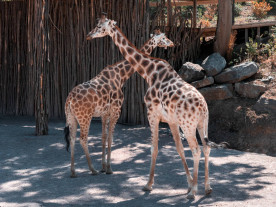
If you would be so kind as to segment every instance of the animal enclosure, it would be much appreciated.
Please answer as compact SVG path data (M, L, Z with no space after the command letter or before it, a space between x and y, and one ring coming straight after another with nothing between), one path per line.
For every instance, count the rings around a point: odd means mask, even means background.
M67 96L73 87L96 76L104 67L123 59L115 45L111 42L110 38L99 39L92 41L86 41L86 34L96 25L96 20L102 11L106 11L109 18L114 19L132 43L139 48L148 40L154 27L158 25L172 41L176 42L176 47L167 50L159 49L154 52L154 56L164 58L177 68L186 60L194 60L199 53L199 30L191 29L192 15L182 16L180 11L165 8L165 0L156 7L154 12L150 11L149 1L137 0L110 1L92 0L75 1L71 0L45 0L41 1L35 0L23 0L19 1L0 1L0 66L1 70L0 85L0 113L4 114L36 116L36 120L43 120L36 124L39 124L51 117L64 117L64 104ZM134 74L124 87L125 99L119 123L142 124L147 124L146 111L143 99L147 86L144 80L139 75ZM168 24L165 19L168 12L171 18Z

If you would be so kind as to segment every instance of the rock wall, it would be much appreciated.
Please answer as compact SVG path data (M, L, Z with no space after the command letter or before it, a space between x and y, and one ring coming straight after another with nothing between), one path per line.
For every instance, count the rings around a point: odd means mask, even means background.
M259 152L274 155L276 155L276 88L269 88L268 83L272 80L264 79L254 79L254 74L258 73L259 67L255 62L246 62L227 68L225 59L216 52L205 59L201 65L190 63L185 63L179 71L180 76L200 91L207 101L210 113L209 132L210 139L216 142L221 142L225 141L229 143L231 148L248 151Z

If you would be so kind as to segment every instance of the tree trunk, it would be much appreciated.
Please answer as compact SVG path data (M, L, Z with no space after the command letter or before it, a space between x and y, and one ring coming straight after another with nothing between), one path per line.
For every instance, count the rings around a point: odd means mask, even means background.
M32 38L28 38L28 52L29 67L34 76L34 88L33 88L35 96L34 99L35 114L36 124L36 135L48 135L48 99L49 101L48 90L49 86L48 79L49 75L48 74L49 65L48 56L48 38L49 28L48 30L49 5L48 0L29 0L28 5L28 36Z
M225 56L228 48L230 38L232 27L233 20L232 17L232 0L219 0L218 7L218 19L216 33L214 47L214 51L219 53L223 56Z

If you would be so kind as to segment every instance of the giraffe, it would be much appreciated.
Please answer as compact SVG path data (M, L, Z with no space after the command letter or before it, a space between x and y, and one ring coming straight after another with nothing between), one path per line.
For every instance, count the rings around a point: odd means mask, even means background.
M209 179L209 156L211 149L208 138L208 123L209 115L207 103L201 93L192 86L181 79L169 63L164 60L150 57L137 49L125 36L116 24L114 20L107 19L104 14L99 21L97 26L87 35L87 39L99 38L109 35L124 57L131 65L147 82L149 87L144 98L147 108L147 114L151 131L151 140L152 144L151 151L151 164L150 168L149 179L143 190L151 192L154 181L154 175L156 160L158 152L158 130L160 121L167 122L171 130L176 146L177 151L180 156L186 173L188 185L188 199L194 199L197 191L198 170L201 151L196 138L196 130L198 130L203 146L203 151L205 158L205 193L209 195L212 191ZM180 136L179 128L181 128L187 140L193 156L194 165L193 170L193 177L190 173L186 161L183 147Z
M127 61L123 60L105 68L94 78L87 82L81 84L72 89L67 98L65 106L66 122L65 133L65 137L67 144L67 151L71 145L71 177L76 177L74 162L74 148L78 123L80 126L80 143L85 153L89 168L94 176L98 173L93 166L90 158L87 143L87 138L90 124L92 117L101 117L102 121L102 167L101 172L105 172L107 174L112 174L113 172L111 168L111 147L114 129L121 112L121 107L123 103L124 95L123 97L122 87L126 81L135 71ZM171 41L157 28L152 36L141 49L143 51L147 54L151 53L156 46L165 48L174 46L172 41ZM106 160L106 143L108 144L107 161Z

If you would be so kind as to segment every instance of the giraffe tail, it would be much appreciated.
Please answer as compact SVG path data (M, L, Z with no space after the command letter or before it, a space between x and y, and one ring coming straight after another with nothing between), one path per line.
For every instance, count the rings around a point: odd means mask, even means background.
M70 142L69 137L70 133L69 126L67 126L64 128L64 132L65 138L64 136L66 143L66 150L69 151Z
M228 148L230 147L229 143L225 142L222 142L218 144L209 140L208 137L208 129L209 115L207 115L205 114L203 123L204 137L205 138L203 138L207 146L210 146L212 148Z

